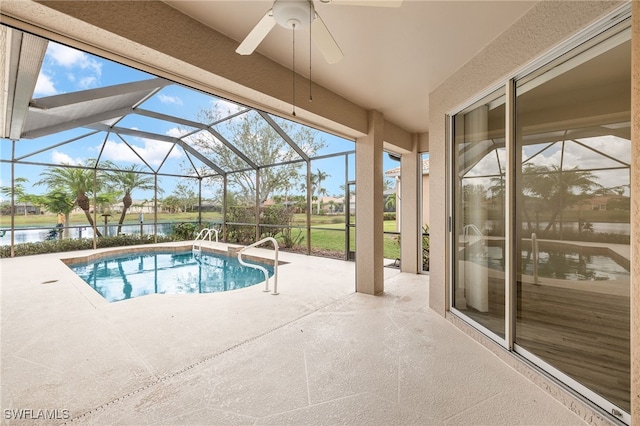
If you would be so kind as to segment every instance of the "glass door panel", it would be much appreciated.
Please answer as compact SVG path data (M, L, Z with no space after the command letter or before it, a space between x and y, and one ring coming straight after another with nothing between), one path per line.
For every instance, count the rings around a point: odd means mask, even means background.
M456 115L453 120L454 192L453 243L454 270L452 306L501 338L505 337L505 271L504 267L505 209L505 147L505 98L504 89L500 89L476 104Z
M631 63L630 41L625 41L606 48L598 46L599 55L588 50L552 65L546 72L517 84L516 93L516 141L517 145L516 208L517 297L516 342L518 346L625 411L630 411L630 349L629 342L630 312L629 288L630 282L630 105Z

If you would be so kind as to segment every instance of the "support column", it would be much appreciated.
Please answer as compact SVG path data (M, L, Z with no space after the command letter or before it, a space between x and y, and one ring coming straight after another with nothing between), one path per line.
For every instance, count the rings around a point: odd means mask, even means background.
M356 291L372 295L381 293L384 289L383 254L383 145L384 118L378 111L370 111L368 115L368 134L356 140Z
M634 0L632 8L632 61L631 132L631 198L632 202L631 209L631 275L630 279L631 291L631 322L630 326L631 344L631 424L640 426L640 263L638 259L640 252L640 2Z
M419 273L422 267L421 262L421 247L419 237L421 233L421 225L419 215L421 210L420 205L420 180L422 176L421 170L422 166L421 156L418 152L417 135L412 135L412 152L401 156L401 184L400 199L401 209L400 213L401 233L401 271L411 273Z

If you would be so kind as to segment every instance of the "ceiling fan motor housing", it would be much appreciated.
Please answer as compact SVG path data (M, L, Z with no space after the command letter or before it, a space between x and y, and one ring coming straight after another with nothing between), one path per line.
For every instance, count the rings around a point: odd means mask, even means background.
M313 4L307 0L276 0L272 7L272 13L274 18L279 25L288 29L296 29L296 30L304 28L310 24L312 20L312 15L315 19L315 14Z

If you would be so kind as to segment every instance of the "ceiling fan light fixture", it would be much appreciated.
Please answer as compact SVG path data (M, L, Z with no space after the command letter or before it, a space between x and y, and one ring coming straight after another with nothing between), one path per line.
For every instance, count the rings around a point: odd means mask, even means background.
M276 0L272 8L273 17L278 24L283 27L289 29L301 29L307 27L315 17L315 13L312 3L306 0Z

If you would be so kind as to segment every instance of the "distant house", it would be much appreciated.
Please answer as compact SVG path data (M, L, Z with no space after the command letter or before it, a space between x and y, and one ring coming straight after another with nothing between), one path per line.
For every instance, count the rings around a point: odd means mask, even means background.
M582 204L582 208L586 208L592 210L630 210L630 197L628 196L613 194L609 195L604 195L592 197L586 200Z
M320 198L321 208L325 213L330 214L335 214L339 213L344 212L344 197L334 197L327 196Z
M32 204L33 203L16 203L14 206L14 215L38 215L43 213L40 207ZM26 214L25 212L26 209Z
M421 191L422 205L422 226L429 224L429 159L424 159L422 163L422 187ZM388 170L384 173L386 177L395 179L395 183L396 205L395 209L397 216L397 226L399 230L400 228L401 199L399 196L401 188L401 166Z
M150 214L154 212L154 205L153 201L143 200L132 200L132 206L128 209L128 213L143 213ZM108 207L114 212L121 213L124 207L122 200L120 202L112 204Z
M326 196L320 198L320 210L322 213L330 215L344 212L344 197L336 197ZM269 207L278 204L272 199L268 199L261 205L264 207ZM290 207L293 207L299 204L299 201L285 201L280 204ZM312 212L317 214L318 210L318 201L314 200L312 203Z
M222 211L222 206L219 202L211 200L202 200L200 204L200 211L205 212L211 212ZM197 210L199 206L195 206L195 210Z

